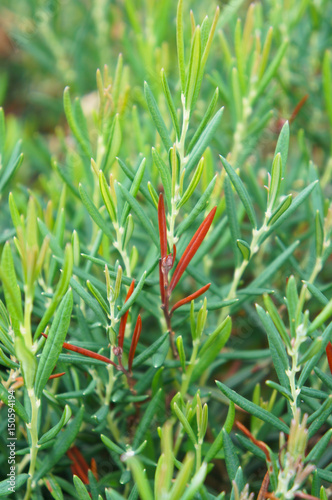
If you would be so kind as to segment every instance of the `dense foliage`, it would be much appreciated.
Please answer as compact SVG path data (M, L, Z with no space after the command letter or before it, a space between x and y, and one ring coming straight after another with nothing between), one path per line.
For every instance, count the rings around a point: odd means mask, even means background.
M1 497L27 500L49 498L173 500L330 498L332 489L332 328L331 259L332 93L331 44L332 4L328 1L270 0L255 4L234 0L220 7L217 2L154 0L49 0L3 0L1 8L0 34L2 70L0 77L0 245L0 397Z

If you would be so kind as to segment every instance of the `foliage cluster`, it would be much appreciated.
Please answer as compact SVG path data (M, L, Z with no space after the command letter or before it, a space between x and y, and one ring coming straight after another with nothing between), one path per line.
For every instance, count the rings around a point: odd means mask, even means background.
M0 185L1 200L0 325L1 497L21 499L173 500L330 498L332 485L332 325L331 262L332 206L331 199L332 150L331 1L269 1L249 5L242 0L232 0L222 8L215 2L157 0L125 1L3 0L1 28L3 70L0 77ZM16 493L10 493L8 450L9 416L15 413Z

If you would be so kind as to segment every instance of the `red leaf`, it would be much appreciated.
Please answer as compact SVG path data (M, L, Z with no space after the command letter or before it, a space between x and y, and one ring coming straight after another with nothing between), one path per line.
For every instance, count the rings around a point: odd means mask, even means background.
M174 311L183 305L188 303L206 292L209 288L211 284L212 283L209 283L198 290L192 294L183 299L179 301L173 306L171 310L170 315L172 315Z
M332 343L330 342L329 342L326 348L326 353L328 361L329 367L332 375Z
M239 429L257 446L263 451L268 461L271 462L270 452L266 444L262 441L256 439L252 434L241 422L237 421L236 420L236 424Z
M309 97L309 94L306 94L299 102L296 106L289 120L290 125L295 119L301 109Z
M139 314L138 316L133 334L131 344L128 360L128 369L130 373L132 369L132 365L136 349L138 343L142 328L142 322L141 317Z
M162 259L160 259L159 262L159 279L160 289L161 301L163 305L165 302L165 293L164 276L162 270Z
M167 255L167 232L166 217L165 212L164 201L162 193L161 192L159 196L158 209L158 219L159 233L160 241L161 257L162 259L166 257Z
M72 472L80 478L84 484L89 484L88 473L89 468L88 465L83 456L79 450L75 445L74 447L73 447L67 451L67 455L73 462L73 463L71 467Z
M118 336L118 347L123 348L124 337L127 320L129 313L129 309L121 318ZM133 280L130 286L126 297L125 302L127 302L134 290L135 280Z
M87 357L93 358L102 361L106 363L111 364L117 368L117 365L113 361L108 358L104 356L89 350L64 342L63 347L68 350L79 353ZM42 334L45 338L49 337L46 334L42 333Z
M268 492L268 488L270 480L269 474L270 473L266 472L260 489L258 495L257 500L265 500L267 492Z
M212 223L217 207L214 207L207 216L202 223L194 235L183 254L173 274L169 288L170 294L177 284L188 265L200 246L206 235Z
M60 372L62 373L52 374L49 378L49 380L61 377L61 376L65 375L65 372Z

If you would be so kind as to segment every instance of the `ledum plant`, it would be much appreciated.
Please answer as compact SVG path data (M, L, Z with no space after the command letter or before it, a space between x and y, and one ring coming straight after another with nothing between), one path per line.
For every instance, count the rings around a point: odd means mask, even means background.
M0 267L1 290L0 327L1 470L0 495L5 498L122 500L253 499L328 499L331 493L332 355L331 253L332 205L328 199L331 171L329 150L322 181L302 132L292 133L293 124L305 108L306 95L293 103L287 121L274 118L275 94L286 100L293 40L286 37L307 9L292 3L290 19L265 29L261 4L250 5L243 22L233 17L241 2L234 2L197 24L194 13L178 1L175 26L176 49L159 41L151 20L166 30L165 12L171 10L171 2L146 3L147 19L144 31L136 16L134 2L127 0L124 7L133 35L122 35L125 50L134 40L131 55L119 55L113 69L106 66L96 72L96 92L79 100L67 86L62 99L68 127L56 131L56 148L52 148L51 166L35 190L16 187L13 177L23 160L19 143L9 139L4 117L0 112L0 195L13 183L6 208L13 222L4 228ZM15 494L11 492L7 469L7 418L15 390L16 446ZM332 124L330 55L327 51L320 69L327 126ZM68 68L61 45L45 20L41 34L52 33L54 57L60 68ZM101 59L105 31L100 9L92 12L98 35L97 48ZM136 84L144 73L147 81Z

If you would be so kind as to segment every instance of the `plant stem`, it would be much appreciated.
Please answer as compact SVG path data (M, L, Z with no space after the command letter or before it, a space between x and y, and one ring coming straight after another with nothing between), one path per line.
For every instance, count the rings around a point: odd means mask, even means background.
M235 268L231 287L227 296L225 300L230 300L236 298L236 292L240 281L244 272L252 258L259 250L259 241L262 235L267 231L268 227L267 224L268 216L266 213L264 221L260 229L258 231L255 227L252 231L252 239L250 247L250 253L249 260L243 260L239 266ZM219 320L221 323L226 318L230 310L229 306L222 309Z
M36 396L33 388L29 388L28 391L31 407L31 420L27 427L30 433L31 444L30 445L30 464L28 473L29 475L26 492L24 500L29 500L32 490L35 486L32 480L35 470L38 448L38 415L40 404L40 400L36 398Z
M192 374L193 371L196 363L197 356L200 343L199 339L195 339L193 342L193 348L189 364L186 370L183 374L182 376L182 380L180 392L183 398L186 395L190 382Z

